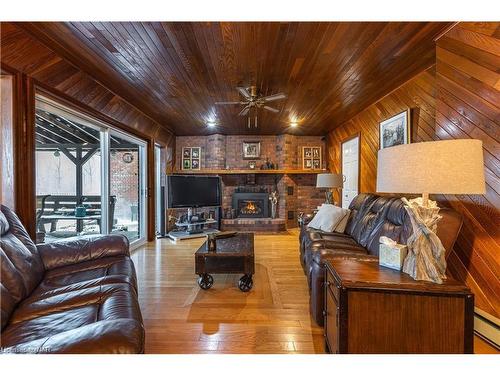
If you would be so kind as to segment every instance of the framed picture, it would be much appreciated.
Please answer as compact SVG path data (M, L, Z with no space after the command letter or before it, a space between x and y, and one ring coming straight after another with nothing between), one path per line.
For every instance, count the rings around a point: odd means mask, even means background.
M303 169L321 169L322 163L322 147L302 147L302 153Z
M260 157L260 142L254 141L244 141L243 144L243 158L246 159L259 159Z
M182 170L201 170L201 147L183 147L182 152Z
M407 110L395 115L388 119L383 121L379 123L380 145L380 149L381 149L398 145L410 143L410 109Z

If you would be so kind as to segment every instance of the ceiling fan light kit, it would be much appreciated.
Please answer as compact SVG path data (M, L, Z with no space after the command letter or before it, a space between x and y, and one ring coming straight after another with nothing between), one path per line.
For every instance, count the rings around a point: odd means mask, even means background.
M238 101L216 102L215 105L242 105L244 106L238 114L238 116L247 116L252 108L254 110L255 116L254 127L257 128L258 124L257 119L257 115L256 111L261 108L274 113L279 113L280 110L270 106L266 104L273 101L285 99L287 96L283 93L279 93L267 96L260 96L257 92L256 86L244 87L239 86L235 88L243 98L243 101ZM249 115L247 124L248 128L251 128L251 120Z

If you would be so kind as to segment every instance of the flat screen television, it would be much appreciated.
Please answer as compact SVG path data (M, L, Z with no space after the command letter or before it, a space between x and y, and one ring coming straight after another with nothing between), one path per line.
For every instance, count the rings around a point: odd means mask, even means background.
M221 206L221 189L220 178L213 176L186 176L174 175L172 176L168 176L167 182L168 196L168 208L198 207Z

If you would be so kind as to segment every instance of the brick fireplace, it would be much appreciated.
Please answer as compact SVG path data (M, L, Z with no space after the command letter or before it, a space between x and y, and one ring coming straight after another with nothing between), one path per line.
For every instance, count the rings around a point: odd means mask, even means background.
M300 211L310 213L318 206L324 202L324 193L315 187L316 183L316 174L308 174L292 173L302 171L302 147L322 146L322 161L326 157L325 142L321 136L296 136L287 134L276 136L236 136L215 134L215 135L190 137L180 136L176 138L176 170L181 171L182 155L182 147L201 147L201 174L204 170L211 174L215 170L229 171L239 169L245 169L249 173L221 174L223 196L222 201L222 230L246 230L279 232L297 226L297 216ZM291 173L250 173L249 168L249 161L244 159L242 153L242 147L243 141L261 141L261 157L255 161L257 170L268 160L281 169ZM272 220L268 196L272 191L277 191L278 195L277 218ZM239 212L249 200L262 206L259 214L253 214L248 209L243 213ZM326 164L322 166L326 171ZM247 194L246 198L241 196Z

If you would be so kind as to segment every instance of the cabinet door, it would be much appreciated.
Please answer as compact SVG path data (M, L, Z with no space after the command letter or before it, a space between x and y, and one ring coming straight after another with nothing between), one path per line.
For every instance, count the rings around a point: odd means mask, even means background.
M335 354L339 352L339 315L339 310L338 303L329 287L327 285L326 290L326 311L325 330L327 342L331 353Z

